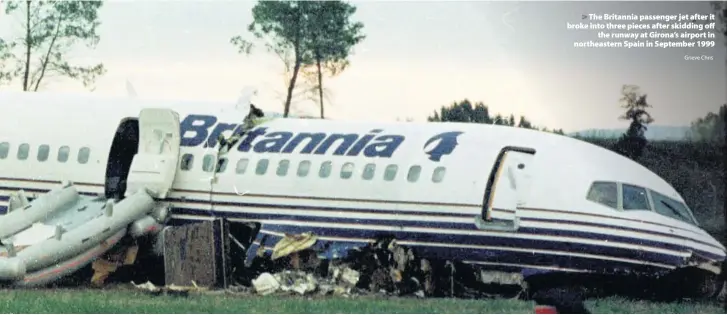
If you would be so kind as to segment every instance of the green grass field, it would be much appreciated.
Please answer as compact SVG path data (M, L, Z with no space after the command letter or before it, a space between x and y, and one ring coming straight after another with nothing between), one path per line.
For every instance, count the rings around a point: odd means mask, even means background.
M514 300L464 300L442 299L388 298L363 297L349 298L332 297L328 298L314 297L272 296L268 297L200 294L187 297L151 296L145 293L125 290L2 290L0 294L0 312L5 313L533 313L534 306L533 302ZM588 301L587 306L593 313L724 313L720 305L700 303L660 303L631 301L615 298Z

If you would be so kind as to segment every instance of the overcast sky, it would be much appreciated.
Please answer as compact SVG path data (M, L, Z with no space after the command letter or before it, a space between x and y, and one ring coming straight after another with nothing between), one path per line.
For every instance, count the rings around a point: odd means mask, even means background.
M718 37L717 47L709 50L677 49L571 48L574 40L597 39L593 31L566 30L566 22L580 22L584 13L708 13L709 3L645 2L418 2L362 1L353 3L359 8L353 19L364 23L367 37L355 50L350 68L336 78L328 79L332 103L327 110L332 118L388 121L408 117L422 121L437 108L464 98L487 103L493 112L524 114L536 124L573 131L589 128L627 127L628 123L617 120L619 92L623 84L639 84L654 106L652 113L658 125L685 125L726 103L725 48ZM282 94L286 87L282 63L261 48L254 50L252 56L241 56L229 42L234 35L250 36L246 31L254 2L240 1L106 1L101 12L100 42L96 50L76 49L72 60L83 63L103 61L109 72L96 83L96 94L126 95L125 80L130 80L142 98L211 100L234 103L243 87L251 84L261 90L257 101L264 109L282 111ZM44 86L45 90L84 91L81 83L55 78ZM17 21L2 15L0 19L0 36L7 39L18 35ZM296 105L298 113L317 114L316 106L303 102ZM714 55L714 61L684 61L684 55Z

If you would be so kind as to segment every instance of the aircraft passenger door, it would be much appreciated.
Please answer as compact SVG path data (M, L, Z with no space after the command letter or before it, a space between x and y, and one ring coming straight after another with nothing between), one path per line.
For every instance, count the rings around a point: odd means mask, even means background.
M518 219L517 215L518 207L524 204L529 193L531 182L530 168L536 151L530 148L512 147L504 147L498 155L488 180L484 198L482 215L477 218L477 224L480 229L517 230L518 224Z
M139 146L138 151L133 160L127 182L127 196L145 187L149 189L155 198L165 199L172 188L175 177L179 159L180 145L180 123L178 113L169 109L153 108L142 109L139 115Z

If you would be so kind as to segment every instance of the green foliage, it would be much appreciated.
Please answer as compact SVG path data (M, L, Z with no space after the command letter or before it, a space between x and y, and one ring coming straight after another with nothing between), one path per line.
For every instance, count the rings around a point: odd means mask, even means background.
M647 129L647 125L653 122L653 119L646 109L652 107L647 101L647 94L641 94L639 86L634 85L624 85L622 88L621 107L627 110L619 119L628 120L632 121L632 125L627 132L627 136L643 136L643 132Z
M517 126L521 128L533 129L533 127L530 121L527 120L524 116L520 116L520 118L519 122Z
M21 37L7 45L10 49L6 50L5 60L15 60L15 67L3 75L8 81L18 77L22 78L22 86L24 91L37 91L44 78L56 75L62 76L76 80L81 80L85 87L91 86L99 76L103 75L106 71L101 63L89 66L77 66L68 62L69 52L76 43L82 42L91 48L95 47L101 38L96 33L99 25L98 10L102 5L102 1L28 1L22 2L12 1L6 3L5 12L7 16L19 12L25 32ZM16 54L9 52L16 47L22 48L22 53Z
M310 53L304 49L304 37L306 33L306 23L308 19L305 2L289 1L260 1L252 8L253 22L248 26L248 30L255 38L263 40L268 51L275 53L285 63L286 71L292 67L291 76L288 83L286 99L284 105L284 117L288 117L294 88L302 65L311 63L312 57ZM238 48L239 53L250 54L255 45L241 36L236 36L231 39L231 43Z
M11 51L12 47L12 43L10 44L6 43L1 37L0 39L0 85L7 84L11 80L12 76L12 71L9 70L7 64L8 60L12 57Z
M428 122L456 122L477 123L510 126L515 126L523 128L532 129L548 132L552 132L563 135L564 133L562 129L554 130L551 131L546 128L539 128L533 125L525 116L521 116L519 121L516 126L515 117L512 113L507 119L499 113L491 118L488 106L481 102L478 102L473 105L467 98L459 102L455 102L449 106L442 106L438 112L435 111L432 116L427 117Z
M727 104L720 106L718 113L710 112L704 117L699 118L691 123L689 138L694 141L711 143L717 145L723 145L725 142L725 118L727 115Z
M648 124L654 121L646 109L652 107L647 101L647 95L640 92L640 88L635 85L623 85L622 89L621 106L627 111L619 118L623 120L631 120L630 125L626 132L621 138L617 147L618 152L634 160L638 159L643 153L644 148L648 143L644 135Z
M727 1L710 1L711 5L715 12L719 22L718 30L719 30L727 40ZM725 45L727 45L727 41L725 41Z
M313 1L307 2L310 14L308 31L305 37L305 49L310 50L313 56L313 64L316 76L307 76L309 83L315 81L314 85L318 92L318 99L320 107L320 118L324 118L323 72L330 76L334 76L344 71L349 64L348 57L351 53L354 46L361 42L366 37L362 34L363 24L359 22L352 22L351 17L356 11L356 7L352 5L339 0L331 1Z
M309 93L317 89L321 110L321 117L323 117L323 86L322 79L324 70L332 77L344 70L348 64L348 57L353 47L365 37L361 33L364 24L350 22L350 17L355 11L355 7L341 1L259 1L253 9L253 21L247 29L256 38L263 41L268 51L276 54L285 64L286 72L289 76L286 99L284 105L284 117L288 117L298 78L302 71L306 70L306 81L316 82L315 87L305 90ZM241 36L234 36L230 41L243 54L250 54L255 45ZM315 65L315 76L311 76L311 71L305 68Z

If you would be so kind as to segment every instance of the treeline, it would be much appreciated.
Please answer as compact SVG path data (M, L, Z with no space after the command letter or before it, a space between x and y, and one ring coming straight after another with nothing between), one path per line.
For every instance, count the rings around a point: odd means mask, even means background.
M725 117L727 117L727 104L723 104L716 113L710 112L704 117L698 119L691 123L690 130L688 137L691 140L698 142L704 142L716 145L725 145L725 131L727 127L725 124Z
M564 134L563 129L550 130L546 127L536 127L524 116L520 116L517 121L513 113L508 116L504 116L498 113L493 116L490 113L488 106L481 102L478 102L473 105L468 99L453 103L449 106L442 106L438 112L436 111L426 119L430 122L454 122L477 123L510 126L524 128L533 129L560 134Z

